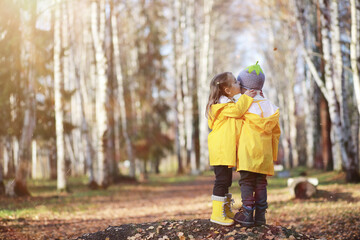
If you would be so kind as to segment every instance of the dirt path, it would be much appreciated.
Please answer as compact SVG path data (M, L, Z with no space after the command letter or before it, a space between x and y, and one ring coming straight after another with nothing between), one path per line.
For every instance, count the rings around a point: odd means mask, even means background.
M211 213L211 204L210 197L212 192L213 176L198 176L195 181L172 184L157 184L151 183L147 184L125 185L118 187L112 194L105 196L96 196L81 198L81 205L76 198L69 202L70 195L60 199L55 203L57 207L60 202L67 200L63 207L64 211L57 212L41 211L34 217L29 218L1 219L0 224L0 239L73 239L84 234L103 230L109 226L119 226L123 224L153 222L163 220L177 220L208 219ZM336 239L360 239L360 185L328 185L321 187L320 195L314 199L302 201L288 199L288 193L286 189L269 190L268 198L270 206L267 216L268 223L276 226L280 225L288 228L293 227L299 232L330 239L336 235ZM240 195L236 185L231 188L235 191L236 208L240 205ZM238 180L238 176L235 172L234 180ZM37 206L40 210L43 206ZM85 205L92 207L81 207Z
M88 204L94 207L89 209L72 212L61 213L56 216L49 215L49 213L41 213L34 219L21 218L17 219L3 219L0 223L0 239L68 239L77 237L85 233L100 231L110 226L116 226L127 223L137 223L162 220L167 219L181 219L208 218L210 211L209 193L210 195L213 181L212 177L206 177L202 176L195 179L197 181L178 184L163 184L162 186L142 185L135 185L122 189L113 195L104 197L92 197L88 199Z

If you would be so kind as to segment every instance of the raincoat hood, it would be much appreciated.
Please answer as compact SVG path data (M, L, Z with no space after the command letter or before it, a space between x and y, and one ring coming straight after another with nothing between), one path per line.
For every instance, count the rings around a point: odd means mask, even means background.
M272 115L268 117L260 117L259 115L251 113L247 113L246 116L246 121L259 132L263 133L270 134L276 126L279 120L279 116L280 116L279 110L275 110L277 111Z

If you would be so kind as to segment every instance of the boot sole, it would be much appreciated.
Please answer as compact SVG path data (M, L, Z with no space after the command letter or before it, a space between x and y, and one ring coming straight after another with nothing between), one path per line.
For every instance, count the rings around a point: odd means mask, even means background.
M266 225L266 222L255 222L255 226L259 226Z
M254 222L247 222L239 221L235 219L234 219L238 224L239 222L242 226L249 227L253 227L254 226Z
M234 224L234 222L232 223L225 223L210 219L211 222L225 226L230 226Z

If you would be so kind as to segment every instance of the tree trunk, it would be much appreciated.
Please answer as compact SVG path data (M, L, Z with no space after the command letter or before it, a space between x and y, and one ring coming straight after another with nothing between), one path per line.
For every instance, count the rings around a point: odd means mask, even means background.
M305 71L305 79L303 80L302 87L303 94L306 101L304 105L305 124L306 134L306 166L309 168L313 168L315 165L315 143L314 138L315 134L314 134L316 126L315 125L314 117L315 113L311 107L312 106L317 104L313 104L314 99L314 87L316 86L311 86L311 84L313 80L311 78L311 74L307 68Z
M37 142L34 138L32 141L32 175L31 173L32 179L34 179L38 178L37 173L38 164L37 149Z
M358 12L357 7L357 2L359 1L354 0L350 0L351 14L351 38L350 49L351 67L353 74L354 90L357 102L357 107L360 114L360 82L359 69L358 64L359 66L358 60L360 56L358 56L359 40L359 28L360 28Z
M112 37L112 25L113 5L112 1L106 0L106 9L107 7L106 16L105 29L105 51L107 62L107 75L108 83L107 87L108 99L106 107L110 111L107 111L108 119L107 143L106 152L106 156L107 166L109 173L109 179L112 183L116 179L119 173L117 163L115 157L115 136L115 121L114 112L115 96L114 89L115 85L114 66L113 44Z
M76 46L76 38L74 31L76 29L78 18L76 18L76 22L74 21L75 11L79 8L79 3L76 4L76 2L71 1L67 3L69 37L70 45L70 61L69 68L70 90L75 91L71 99L71 119L72 125L76 126L72 131L71 136L73 149L76 161L74 162L73 173L79 176L84 174L85 166L85 152L82 139L81 127L82 123L82 107L80 97L80 88L77 83L80 76L80 69L78 69L82 67L82 61L83 54L79 57L79 53L86 50L82 41L80 41ZM81 17L81 23L84 19L84 16ZM87 31L87 26L85 26L84 31Z
M68 1L62 1L61 6L61 42L62 50L61 54L62 66L63 90L67 92L72 92L70 77L70 59L69 36L68 31L69 33ZM64 143L65 151L64 149L65 164L65 168L69 168L69 172L67 172L68 176L75 174L75 159L70 155L68 144L71 145L71 141L66 142L66 138L65 134L68 135L68 133L66 133L64 128ZM65 100L63 97L62 103L63 105L63 121L71 123L71 115L66 113L64 109L68 109L69 104L72 100L72 96L68 96L71 98ZM71 104L70 107L71 110Z
M329 95L328 103L329 107L329 112L332 125L331 127L332 139L332 149L334 165L335 170L342 170L342 162L348 162L348 157L346 151L344 147L344 138L342 130L342 125L340 115L340 110L338 104L338 96L336 95L333 76L333 68L331 52L331 44L329 36L329 28L330 26L329 17L324 14L328 14L328 9L326 5L325 0L320 0L320 8L322 9L321 20L321 24L322 44L323 54L325 65L325 83L327 91Z
M94 149L91 143L92 141L91 133L95 131L90 128L89 124L92 120L92 105L91 98L87 91L86 77L87 71L86 66L90 61L90 79L94 75L92 69L95 68L94 65L92 42L91 31L91 17L87 17L91 14L91 9L86 11L85 18L86 18L85 23L83 34L83 43L84 47L83 51L84 53L81 59L81 67L80 76L76 78L76 83L79 90L80 103L81 111L81 132L83 140L82 141L85 151L85 158L86 172L89 178L88 182L88 186L92 187L97 188L97 184L95 180L94 165L93 155ZM89 81L89 85L91 85L91 81Z
M209 131L207 121L205 117L205 110L209 94L208 73L208 65L209 61L208 56L210 44L211 16L212 9L214 1L212 0L204 0L204 22L202 40L202 46L200 58L200 74L198 88L199 117L199 129L200 133L199 137L200 145L200 170L203 171L207 169L208 163L208 150L207 139Z
M290 135L289 133L290 138L291 160L292 160L291 165L293 167L298 167L299 165L299 156L298 151L297 136L296 115L296 103L294 90L295 84L294 82L295 80L293 76L289 76L287 79L289 79L289 84L287 102L288 107L289 127ZM287 72L290 73L294 73L293 69L288 69ZM292 68L291 66L295 66L295 62L293 65L292 64L287 68Z
M0 162L0 196L4 196L5 194L5 187L3 179L3 166Z
M125 1L126 15L126 19L128 19L126 26L126 30L124 34L125 45L128 46L128 52L127 65L126 72L125 76L129 79L135 78L136 73L139 69L138 58L139 50L136 46L136 40L137 34L136 23L140 17L139 11L140 12L138 4L134 4L134 7L128 5L129 3ZM128 81L129 99L131 99L129 118L135 120L132 122L127 122L127 128L129 137L129 141L131 141L131 136L136 134L141 123L140 114L138 109L140 105L139 98L135 95L136 93L137 85L136 81ZM127 146L127 151L130 151L129 147L131 147L131 153L129 157L130 163L129 176L135 178L136 172L136 156L132 144ZM123 80L123 87L127 85L124 84L124 77Z
M24 37L25 41L24 45L29 48L28 53L25 49L26 54L23 54L24 56L29 55L29 59L25 59L29 62L26 71L27 77L25 94L26 98L23 125L20 140L19 151L16 169L15 178L15 191L16 195L21 196L26 196L30 195L30 194L27 188L27 178L29 174L29 170L31 158L31 144L34 131L36 124L36 103L34 86L35 82L35 61L36 63L35 56L36 52L34 47L32 41L35 34L36 17L37 1L35 1L31 4L30 11L31 17L25 28L24 33L28 35L27 37Z
M57 187L58 191L66 191L66 170L65 161L64 140L63 117L63 105L62 92L61 92L63 81L62 83L61 62L61 12L60 5L62 2L62 0L56 0L55 18L54 31L54 81L55 113L56 135L56 141L57 163Z
M194 111L194 100L196 100L194 94L196 91L196 58L195 60L196 52L195 24L195 0L187 0L187 5L186 18L188 21L186 27L189 39L188 54L186 63L186 67L187 77L186 75L187 82L187 86L188 90L186 94L187 98L184 100L186 108L186 114L185 112L186 119L186 123L187 149L189 165L191 174L197 174L196 155L194 136L195 126L195 121L193 113Z
M15 159L14 157L12 143L11 138L12 137L8 136L6 138L5 136L5 140L4 159L4 174L6 178L14 178L15 176Z
M174 49L173 54L174 74L175 82L175 100L176 118L175 122L176 140L175 138L176 145L176 149L178 164L178 173L181 174L184 172L183 161L185 154L185 136L184 113L183 91L182 86L182 67L184 63L183 53L182 48L182 32L183 28L181 26L182 13L181 8L181 4L179 0L175 0L173 10L174 17L173 36L173 45Z
M331 123L329 114L328 110L328 106L325 98L322 95L320 102L320 115L321 121L320 119L321 124L322 140L322 150L323 166L325 170L333 170L333 158L331 144L331 139L330 135L331 129Z
M355 93L356 103L360 115L360 81L359 68L360 48L359 42L360 26L360 10L358 9L360 6L357 0L350 0L351 16L351 34L350 53L351 67L353 75L354 91ZM355 151L355 160L347 166L348 171L347 172L347 181L356 181L359 177L360 168L359 151ZM358 133L355 137L356 141L355 142L356 146L355 149L359 150L359 122L359 115L355 124L357 123L356 129ZM356 171L352 170L354 164L358 166Z
M117 21L116 16L112 14L112 28L113 34L112 38L114 49L114 53L115 69L117 81L117 97L116 99L119 106L120 112L120 124L121 122L123 136L125 140L127 155L128 159L131 163L134 162L133 149L129 134L127 119L128 119L126 112L125 102L124 87L122 71L121 66L120 50L119 45ZM135 171L130 171L130 176L135 178Z
M106 107L107 103L107 82L108 80L106 74L107 65L105 55L103 48L103 41L100 41L103 39L105 19L104 11L105 0L100 0L100 26L98 29L97 19L98 21L98 5L95 1L91 3L91 15L92 19L91 26L93 40L94 44L96 60L97 83L96 94L96 125L97 129L96 140L96 144L98 167L98 177L97 181L99 186L106 187L108 184L108 175L106 165L106 145L105 138L106 140L108 122L107 115Z

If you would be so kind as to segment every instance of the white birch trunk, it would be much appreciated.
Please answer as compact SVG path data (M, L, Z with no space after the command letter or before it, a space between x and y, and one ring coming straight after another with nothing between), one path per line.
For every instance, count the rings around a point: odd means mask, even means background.
M212 22L211 18L216 19L218 19L220 15L216 14L215 16L211 16L210 23L209 47L208 58L208 74L214 75L214 53L215 49L216 31L216 25L217 21ZM212 13L210 14L214 14L216 13Z
M307 157L306 162L306 166L310 168L314 167L315 162L314 155L315 157L314 138L315 125L314 122L314 115L313 117L314 112L312 111L311 106L313 102L314 97L312 93L313 91L313 87L315 86L311 86L312 78L311 80L311 75L310 71L306 68L305 78L302 83L302 89L304 98L306 102L305 101L304 108L305 121L306 137L306 155Z
M15 172L15 162L14 153L13 149L14 141L11 136L7 136L5 139L4 161L4 172L5 176L9 178L14 176ZM18 152L18 150L15 151ZM15 137L14 139L16 139Z
M359 42L360 30L360 6L359 1L354 0L350 0L351 24L351 35L350 52L351 70L352 68L354 88L356 103L358 111L360 115L360 80L359 67L360 65L358 60L360 57L360 46ZM354 136L355 142L354 140L355 148L354 146L355 151L355 155L354 164L358 166L357 172L360 172L359 148L359 117L355 123L356 135ZM351 169L350 162L346 166L347 169Z
M129 79L132 79L136 73L138 68L138 49L135 45L136 37L136 28L135 26L138 21L135 21L135 19L143 21L140 14L140 9L139 4L135 4L131 6L126 5L125 9L130 9L126 11L126 17L128 20L126 26L125 24L126 30L125 28L124 35L125 45L128 46L129 50L127 61L128 68L127 69L126 74ZM132 106L131 107L132 111L131 115L131 119L135 119L135 123L131 125L133 126L131 131L134 135L137 131L137 126L140 126L141 122L141 114L139 109L140 105L140 99L136 96L137 86L138 88L136 81L132 81L128 82L130 90L128 94L131 99L136 99L131 102ZM136 174L136 156L133 152L133 158L131 162L130 160L130 164L129 175L134 178Z
M74 34L79 27L82 31L84 27L84 16L81 16L80 21L77 17L75 22L74 19L78 10L80 6L81 7L85 5L71 1L68 4L68 11L69 35L71 43L70 50L71 48L70 57L71 61L70 66L70 89L76 90L71 100L71 118L72 124L77 127L72 130L72 144L76 161L75 162L75 175L83 175L85 167L85 150L83 146L82 139L81 125L82 123L82 109L80 92L80 88L77 83L80 76L81 69L82 65L82 56L85 55L83 51L85 50L83 40L82 42L83 33L79 36ZM87 30L87 26L85 26L85 31ZM81 39L77 41L79 37ZM77 45L74 45L76 41ZM80 23L79 25L78 20Z
M125 140L128 159L130 162L134 162L133 151L132 144L130 139L128 126L127 123L127 117L125 103L124 87L122 71L121 67L120 54L118 35L117 20L114 13L112 16L112 31L113 37L112 41L113 41L114 54L115 68L117 81L118 85L117 90L118 94L117 101L119 105L120 111L120 119L122 127L122 132ZM130 172L130 177L135 177L135 167Z
M360 29L359 19L360 17L358 16L357 5L356 0L350 0L351 8L351 38L350 51L351 67L353 74L354 89L357 102L357 107L360 115L360 80L358 63L357 59L359 58L359 50L358 52L359 46L359 27Z
M195 80L194 63L195 65L194 59L195 51L194 53L195 43L194 15L195 1L193 0L187 0L186 3L187 6L186 11L186 18L187 22L185 24L185 35L188 36L189 42L186 49L186 58L184 66L184 74L183 91L185 96L184 100L185 110L185 117L186 137L187 157L190 164L190 168L191 174L197 174L196 163L196 158L194 148L193 134L194 130L193 123L193 97L194 85L193 81Z
M342 70L343 67L342 58L340 40L340 33L338 7L338 1L336 0L331 0L331 51L333 58L334 63L333 64L333 70L334 86L337 98L341 106L343 105L342 98L341 99L342 93L342 81L343 83Z
M297 120L296 111L295 86L296 75L296 71L295 69L297 56L293 52L285 51L284 56L287 60L285 64L286 64L285 78L288 82L288 86L287 90L288 94L284 93L282 94L286 96L287 109L288 113L289 127L290 148L292 161L292 167L296 167L299 166L299 158L297 142L297 137L298 131L297 133L296 118ZM297 46L291 38L291 32L288 27L284 27L283 31L283 35L281 39L289 39L286 43L290 46Z
M68 32L69 25L68 2L63 1L61 5L62 7L62 11L61 30L62 34L61 41L63 53L61 60L62 60L62 67L64 90L69 92L73 90L71 84L73 83L70 80L70 63L69 34L69 30ZM71 171L70 172L72 176L76 172L75 167L76 164L74 160L73 156L69 156L69 151L66 140L66 136L64 136L65 146L66 151L64 151L65 160L66 162L67 156L70 161L70 167ZM63 116L66 121L72 123L73 114L64 115ZM68 103L63 101L64 107L66 109ZM71 96L70 103L74 100ZM71 144L71 141L68 143ZM71 111L71 104L70 109Z
M290 127L289 121L290 123L288 111L286 111L285 99L282 93L281 93L279 94L278 94L280 109L284 109L283 113L282 111L282 116L283 122L281 125L282 129L280 130L285 134L282 134L281 139L282 144L284 153L284 159L283 163L286 169L290 169L291 165L290 163L291 151L289 141L290 143L290 132L289 125Z
M214 1L212 0L204 0L204 26L202 40L202 46L200 58L200 74L198 88L199 115L199 120L200 124L199 128L200 132L200 170L203 171L207 169L208 163L208 150L207 139L209 131L208 128L207 120L205 117L205 111L208 98L209 94L208 67L208 59L210 40L210 31L212 6Z
M339 109L337 105L338 99L335 91L335 87L334 82L332 69L333 69L332 57L331 55L329 29L330 24L325 16L327 9L325 5L324 0L320 0L320 6L322 10L321 19L321 23L322 29L321 29L323 49L323 54L325 65L325 84L327 91L329 94L328 104L329 106L329 112L332 124L332 150L335 170L341 170L342 166L342 162L348 162L347 155L343 142L344 141L342 129L340 113Z
M25 74L26 81L25 82L26 89L25 90L25 106L23 124L19 144L18 154L16 158L15 186L21 190L16 193L19 195L30 195L27 189L26 182L31 170L30 171L31 157L31 143L36 123L36 104L34 87L36 74L35 73L35 49L31 39L35 35L36 13L37 1L34 1L29 5L30 15L21 14L20 20L22 25L24 26L21 37L24 39L23 44L21 47L21 59L24 63L22 69Z
M182 92L182 85L181 72L183 64L182 37L181 38L182 33L181 12L181 5L179 0L174 0L174 8L173 12L174 16L173 37L173 45L174 49L173 54L174 74L175 82L175 97L176 121L175 119L176 137L175 141L176 143L176 149L178 160L178 172L181 173L183 172L183 159L185 155L184 151L185 147L185 136L184 113L184 106Z
M332 55L335 56L334 68L334 78L336 93L339 101L340 109L340 115L341 119L343 136L342 141L343 139L342 147L343 145L342 153L344 162L342 162L346 169L350 169L350 165L355 162L355 153L353 147L353 143L351 135L350 117L348 105L347 100L348 96L347 91L348 91L348 87L343 76L343 69L342 54L340 40L340 32L338 8L338 0L332 0L331 4L332 14L331 18L332 20L331 31L332 29L332 40L333 40L331 45L332 49Z
M194 111L193 101L196 84L195 83L196 79L195 64L196 66L195 58L196 54L195 50L196 46L195 29L195 19L194 15L195 11L195 0L188 0L187 5L189 6L187 9L187 18L189 22L187 24L189 40L189 45L187 65L188 79L188 86L189 90L188 94L191 102L185 104L188 106L186 116L189 116L187 120L191 123L186 123L187 129L187 135L188 151L190 151L190 162L191 174L196 175L198 174L197 166L196 161L195 147L194 134L193 134L195 130L193 125L194 121L193 111ZM190 108L191 112L187 112Z
M81 67L80 78L77 78L77 86L79 90L80 99L81 107L81 123L82 141L83 149L85 149L85 158L86 172L89 178L89 184L91 185L95 183L94 165L93 154L92 137L92 133L96 131L90 128L89 123L91 123L93 119L93 108L92 99L89 95L87 89L92 88L93 86L91 81L95 74L95 68L93 56L92 39L90 30L91 26L91 17L87 17L91 14L91 9L87 9L85 16L85 24L83 34L83 43L84 47L82 56L81 61ZM86 66L89 64L90 66L89 76L90 81L86 82L87 74L87 70Z
M294 77L289 77L291 78L288 78L290 82L288 92L289 90L287 99L289 122L290 140L290 144L292 160L292 167L295 167L299 166L299 159L297 147L297 141L296 143L297 136L296 117L296 113L295 109L296 107L294 89ZM286 71L292 72L294 72L290 70Z
M56 135L57 157L57 187L58 191L64 191L66 188L66 178L64 144L64 140L63 117L63 109L61 87L62 83L61 62L61 16L60 5L63 0L56 0L55 18L54 29L54 85L55 109L55 113Z
M3 169L4 175L6 176L8 175L10 160L10 155L9 146L8 148L9 143L8 138L5 138L4 148L3 153L3 164L4 162Z
M71 142L70 137L69 135L65 135L64 137L65 143L65 147L70 160L71 164L75 166L76 165L76 161L73 149L72 150L72 146ZM75 172L73 173L72 171L72 175L75 176L76 176L76 172L75 167L70 168Z
M320 89L326 100L329 101L329 95L328 91L319 74L315 66L310 57L308 50L305 45L304 33L302 27L301 23L299 19L299 14L297 6L296 8L296 4L294 1L293 5L295 6L295 16L297 31L298 32L301 44L300 45L303 51L302 52L305 60L313 77L313 78L317 85Z
M19 141L17 137L13 137L12 142L12 153L13 161L15 169L16 169L19 163L19 153L20 149L19 145Z
M37 149L37 142L34 138L32 141L32 179L34 179L38 178L37 170L38 166Z
M97 81L96 96L96 117L97 135L96 142L98 166L98 183L101 187L107 184L107 180L106 157L106 145L104 142L104 137L106 136L106 132L108 123L107 115L105 106L106 106L107 81L106 70L107 67L105 55L103 48L103 42L101 36L105 28L102 24L105 24L105 19L100 19L100 32L97 25L98 13L98 5L96 2L92 2L91 7L92 12L91 13L92 20L91 27L94 44L96 60ZM104 6L106 0L101 0L100 6ZM101 12L100 16L106 17Z

